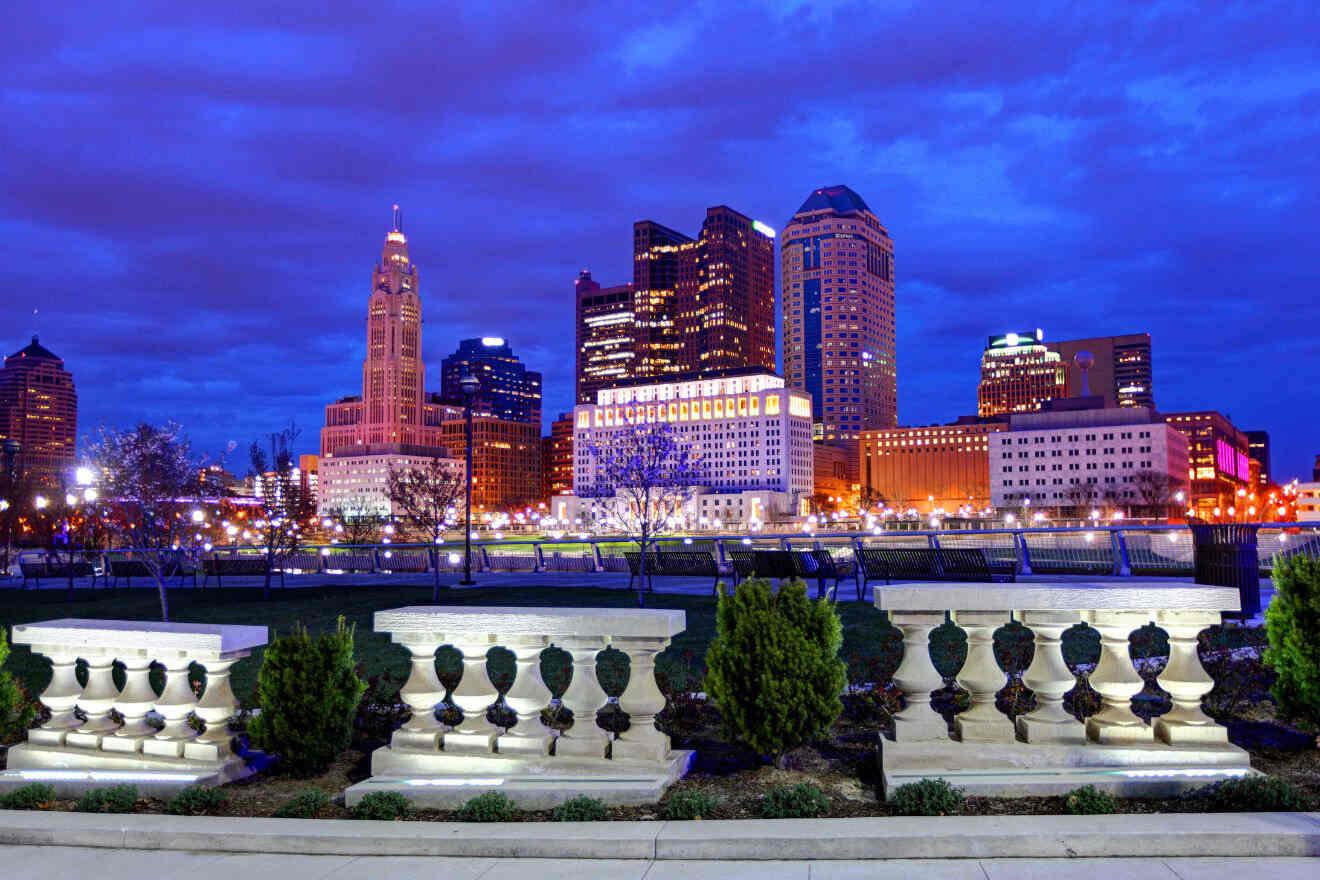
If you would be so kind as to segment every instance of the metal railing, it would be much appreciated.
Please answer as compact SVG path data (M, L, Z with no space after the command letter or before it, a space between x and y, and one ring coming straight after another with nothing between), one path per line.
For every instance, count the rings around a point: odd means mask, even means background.
M1192 576L1194 560L1192 534L1186 525L1129 525L1121 526L928 530L922 531L753 533L662 537L656 543L661 548L708 550L721 563L727 563L729 549L824 549L848 558L857 548L976 548L985 550L993 563L1011 563L1018 575ZM473 540L473 570L492 572L626 572L624 553L636 544L624 535L585 538ZM308 544L284 564L286 572L366 572L387 574L419 570L418 559L426 558L423 570L462 571L462 543L438 545L397 543L357 545ZM1261 573L1268 576L1280 555L1301 554L1320 559L1320 523L1270 523L1259 526L1258 547ZM260 547L217 547L202 556L220 558L260 556ZM131 554L133 550L123 549L86 554L101 563ZM400 565L401 557L409 558L411 565Z

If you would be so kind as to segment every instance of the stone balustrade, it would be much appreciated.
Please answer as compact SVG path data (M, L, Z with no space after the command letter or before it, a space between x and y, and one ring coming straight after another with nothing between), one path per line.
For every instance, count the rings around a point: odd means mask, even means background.
M685 626L685 612L667 610L417 606L375 613L374 630L389 633L411 656L411 673L401 690L401 700L412 709L412 716L372 758L372 778L347 789L349 806L371 791L398 790L419 804L455 807L481 791L501 789L526 808L548 807L583 793L617 804L654 803L667 785L685 773L692 753L673 750L668 737L655 728L655 717L666 705L655 679L655 658ZM596 675L597 656L610 647L629 657L629 681L617 704L629 717L629 727L616 737L597 724L597 713L609 700ZM560 702L574 713L572 725L560 734L544 725L541 712L551 704L551 693L540 674L541 653L552 645L570 653L573 677ZM516 674L503 702L517 719L508 729L493 725L486 715L500 694L487 673L487 652L499 645L513 653ZM449 728L435 717L446 692L436 672L436 652L446 644L460 651L463 672L449 699L462 713L461 722Z
M239 707L228 680L233 664L267 641L267 627L107 620L63 619L13 626L12 642L51 659L52 679L39 698L52 714L45 723L29 732L28 741L8 750L7 770L0 774L0 789L37 781L50 781L63 794L120 781L129 782L146 791L164 793L191 784L222 783L247 775L245 763L232 753L227 723ZM189 682L189 670L195 663L204 670L204 689L199 699ZM150 684L151 666L164 667L164 687L158 695ZM123 665L123 688L115 686L114 664ZM76 670L80 661L86 665L86 683L80 687ZM152 713L164 723L158 728L147 722ZM203 723L200 732L191 721L194 717Z
M896 584L876 589L874 603L903 635L904 655L892 679L905 696L905 706L894 716L894 739L881 744L886 790L922 777L943 777L979 795L1059 794L1086 783L1122 794L1160 794L1252 772L1246 752L1228 743L1227 730L1204 714L1200 699L1214 687L1197 654L1198 632L1221 621L1221 613L1239 610L1238 590L1181 583L1131 582L996 585L980 584ZM1133 712L1131 700L1145 685L1129 657L1130 633L1152 622L1167 631L1171 656L1157 683L1172 696L1173 709L1149 725ZM996 707L996 696L1008 679L993 655L994 632L1014 619L1033 632L1035 653L1021 680L1035 695L1035 709L1012 720ZM1063 709L1064 696L1079 683L1062 658L1062 633L1082 622L1100 634L1100 658L1088 681L1103 701L1100 710L1082 722ZM968 693L968 708L953 717L952 728L932 704L932 692L945 685L928 649L931 631L946 622L946 617L967 635L967 656L954 681Z

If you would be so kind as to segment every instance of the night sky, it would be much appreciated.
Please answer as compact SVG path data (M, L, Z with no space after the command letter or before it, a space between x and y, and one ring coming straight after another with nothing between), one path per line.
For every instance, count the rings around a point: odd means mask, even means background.
M1313 0L1293 2L940 3L780 2L469 4L226 2L211 12L172 2L28 4L10 26L0 83L3 160L0 164L0 340L7 355L35 331L77 377L81 436L100 425L175 418L207 453L298 421L303 451L314 451L326 401L360 390L365 304L393 202L399 201L422 286L429 388L439 390L439 361L464 337L501 334L546 380L546 420L573 403L573 278L586 266L603 285L631 280L631 223L645 217L696 235L707 206L724 203L780 229L815 186L846 183L864 197L895 238L900 422L943 422L975 410L979 355L988 334L1041 326L1049 339L1150 331L1157 403L1164 410L1220 408L1238 425L1272 432L1275 477L1307 476L1320 444L1320 247L1320 17Z

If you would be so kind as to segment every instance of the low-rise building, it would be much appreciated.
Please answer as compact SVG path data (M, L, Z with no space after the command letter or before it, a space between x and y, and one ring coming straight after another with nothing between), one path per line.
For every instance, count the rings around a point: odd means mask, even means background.
M319 460L317 503L318 515L389 516L397 514L390 501L387 489L388 475L391 469L426 468L436 457L430 449L394 446L376 447L368 446L360 453L321 456ZM465 465L462 459L442 457L441 461L461 474Z
M1299 522L1320 522L1320 481L1297 484L1295 505L1296 517Z
M924 515L940 510L955 513L966 508L981 510L991 502L989 437L1008 428L1007 416L997 419L964 418L951 424L892 428L863 432L860 442L861 478L861 498L866 507L886 506L905 511L913 509Z
M1164 414L1166 422L1187 437L1189 451L1188 476L1190 483L1188 507L1196 517L1207 520L1218 519L1226 515L1230 507L1240 506L1240 489L1244 495L1256 491L1257 487L1252 478L1250 444L1246 433L1235 427L1226 416L1216 411L1193 411Z
M1161 421L1147 408L1131 406L1114 408L1068 409L1011 415L1008 430L989 436L991 504L996 508L1044 511L1056 516L1083 518L1096 509L1138 517L1165 518L1178 513L1183 505L1178 494L1187 492L1188 448L1186 438L1173 426Z

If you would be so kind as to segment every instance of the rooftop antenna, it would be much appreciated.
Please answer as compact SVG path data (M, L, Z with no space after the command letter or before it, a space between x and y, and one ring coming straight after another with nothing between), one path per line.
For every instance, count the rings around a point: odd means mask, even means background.
M400 206L397 203L393 205L393 223L394 231L402 232L402 223Z
M32 340L35 344L38 340L39 332L39 323L38 319L39 315L39 308L34 308L32 312L33 318L33 325Z

